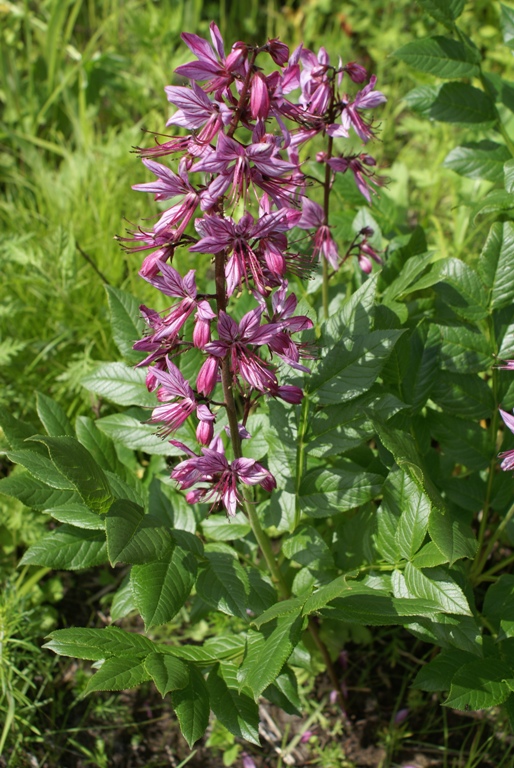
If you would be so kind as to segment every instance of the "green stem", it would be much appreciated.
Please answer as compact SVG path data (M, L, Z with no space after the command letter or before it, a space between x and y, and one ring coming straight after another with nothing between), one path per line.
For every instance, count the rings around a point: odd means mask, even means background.
M270 539L261 526L254 504L253 500L249 498L250 490L245 488L243 491L244 499L244 508L250 523L252 530L276 585L282 598L287 599L290 595L290 591L286 583L272 548Z
M332 156L333 142L333 138L329 137L327 145L324 187L324 201L323 205L324 215L324 222L327 227L329 224L330 189L331 175L332 171L328 161ZM329 279L328 262L322 255L322 301L324 318L328 320L329 314ZM334 95L332 95L332 99L329 111L331 115L333 110Z
M477 585L484 581L494 580L493 576L500 570L502 570L514 562L514 553L507 558L498 563L487 571L481 574L475 583Z
M480 558L476 569L474 572L479 576L481 572L501 535L510 521L514 516L514 505L513 505L497 527L494 533L489 540L487 547L485 547ZM497 564L486 573L490 574L501 569L505 564L505 562Z
M299 493L301 481L303 475L305 463L305 446L306 448L305 435L307 430L307 426L309 406L308 394L304 394L301 408L300 421L298 432L298 443L297 448L295 500L295 508L294 531L300 523L301 513L299 502Z

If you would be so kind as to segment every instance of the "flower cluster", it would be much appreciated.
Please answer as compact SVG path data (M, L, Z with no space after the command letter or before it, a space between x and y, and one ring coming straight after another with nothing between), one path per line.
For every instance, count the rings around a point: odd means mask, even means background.
M283 365L309 372L302 360L313 356L308 344L298 339L298 334L313 327L308 317L296 314L297 297L289 291L290 275L305 277L320 256L336 271L348 255L356 255L364 271L372 269L368 256L381 260L368 244L365 233L343 259L331 233L327 197L324 207L307 196L313 186L302 170L300 148L316 136L328 136L328 147L315 158L326 167L328 193L336 173L351 172L362 195L369 201L380 181L374 173L375 160L368 154L334 155L334 140L354 132L365 144L375 134L369 111L386 101L382 93L375 90L376 79L355 63L332 65L324 48L316 54L300 45L293 53L276 38L257 48L238 42L227 55L218 26L210 25L211 43L191 33L181 36L196 59L175 69L177 76L189 79L189 85L166 86L167 99L176 109L167 124L189 132L138 151L155 180L134 185L133 189L153 194L156 201L171 201L150 230L140 228L122 239L132 251L147 251L139 274L174 303L163 313L141 306L148 332L134 346L146 356L139 365L147 367L147 385L160 402L150 417L162 437L170 437L191 417L196 418L196 438L201 447L199 454L177 441L171 440L190 456L171 472L191 503L203 500L222 504L230 516L242 502L241 485L257 485L270 492L276 484L270 473L256 461L242 457L241 440L249 414L262 397L279 398L292 405L302 402L302 389L280 382ZM177 248L212 256L216 289L211 293L199 292L194 268L183 277L171 264ZM204 356L194 379L188 382L179 369L179 356L196 347ZM215 420L221 407L227 410L234 460L228 461L220 434L215 435ZM237 322L231 311L240 292L251 293L257 305ZM309 257L295 252L292 229L309 230L313 248ZM343 80L366 85L352 98L340 91ZM267 75L256 63L257 56L268 56L278 68ZM157 159L175 157L175 170ZM277 131L270 133L273 120Z

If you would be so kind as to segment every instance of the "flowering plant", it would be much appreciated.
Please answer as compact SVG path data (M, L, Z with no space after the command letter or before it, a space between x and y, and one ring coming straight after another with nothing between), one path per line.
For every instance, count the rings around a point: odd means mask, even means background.
M165 89L175 111L168 122L183 131L138 152L154 179L134 186L166 204L154 226L134 230L121 240L131 252L147 252L139 274L172 303L164 311L134 306L134 298L112 287L109 292L115 339L134 369L117 362L101 367L84 382L90 390L135 411L77 422L76 434L57 404L41 397L38 412L47 435L6 416L2 424L14 459L31 473L1 480L0 489L46 511L63 524L27 551L22 563L55 568L86 568L106 561L127 566L110 610L113 622L137 611L145 623L146 635L116 627L56 630L47 645L57 652L98 662L87 690L120 690L152 679L163 696L169 694L185 737L191 745L206 731L210 710L235 736L259 744L258 698L262 695L292 713L300 709L296 672L326 669L336 700L345 707L344 666L337 658L348 626L404 626L416 637L443 650L419 671L415 685L423 690L449 690L445 703L455 707L512 705L512 622L497 610L496 598L512 610L512 583L490 559L511 518L509 490L497 468L498 405L509 428L512 397L503 371L492 364L509 356L512 333L506 311L514 296L508 258L514 239L511 221L495 222L475 270L458 258L434 259L421 228L391 236L383 270L370 274L381 259L369 219L358 214L345 251L335 225L339 212L331 202L343 175L351 173L358 194L367 206L381 183L367 146L375 131L370 111L385 101L374 80L356 63L332 65L323 48L318 54L300 47L292 53L277 39L257 48L236 42L227 56L217 26L211 25L211 43L193 34L182 35L196 59L176 71L192 83ZM193 619L217 612L225 617L223 629L195 644L160 639L153 628L167 623L178 631L186 610ZM469 46L430 41L468 73L479 66ZM158 458L135 475L123 460L127 447ZM458 3L433 14L454 29ZM357 268L347 296L340 274L352 261ZM492 582L478 611L473 589ZM341 150L357 140L366 145L365 151ZM163 455L172 464L171 479L159 462ZM511 451L506 451L503 468L511 468ZM494 115L492 97L484 93L490 114ZM315 162L307 153L313 141Z

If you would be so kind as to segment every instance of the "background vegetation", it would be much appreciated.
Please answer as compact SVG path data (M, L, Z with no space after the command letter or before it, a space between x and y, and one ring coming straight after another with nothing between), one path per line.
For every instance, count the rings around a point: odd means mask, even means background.
M325 0L244 2L188 0L24 0L0 3L1 201L0 406L30 421L36 413L35 390L50 394L65 407L68 417L96 415L99 405L79 383L97 362L119 357L110 329L105 285L123 288L145 301L147 288L137 276L140 258L123 253L113 236L151 213L150 203L129 188L141 178L140 164L129 148L149 141L142 131L162 131L166 106L162 88L173 81L173 69L189 57L178 35L185 30L205 35L211 20L217 21L227 41L279 37L293 47L302 42L316 50L322 43L332 56L358 60L375 74L389 101L381 113L382 129L374 153L390 183L374 209L389 237L411 232L418 223L425 228L431 249L474 263L481 248L487 225L471 221L468 207L492 187L489 181L462 178L441 165L450 147L477 135L416 116L402 99L415 86L433 82L429 76L416 73L390 55L402 45L439 29L411 0L348 2ZM114 697L73 704L87 672L67 666L39 650L41 638L58 623L83 623L102 614L102 600L112 586L107 572L88 572L87 576L49 577L45 568L35 573L14 571L20 552L44 531L47 518L1 496L0 525L2 596L0 600L0 751L4 750L6 765L178 765L166 759L165 740L157 735L170 727L163 705ZM405 741L427 754L444 755L444 765L497 765L510 758L504 742L497 746L494 721L448 722L440 712L420 716L413 731L394 721L412 675L411 648L400 631L382 631L352 639L364 644L359 660L351 662L355 687L371 689L384 674L391 699L385 719L375 721L369 741L381 748L368 765L393 765ZM490 0L470 2L461 22L478 45L487 52L489 66L512 80L511 54L499 44L499 4ZM325 709L309 707L325 753L313 751L327 766L367 764L345 756L339 744L340 718L324 698ZM241 763L240 750L220 728L213 729L209 751L219 766L223 750ZM120 763L111 762L116 750L117 727L131 723ZM152 733L160 755L145 755L140 743ZM383 672L380 659L396 659L396 667ZM181 751L171 736L167 746L176 757ZM76 601L82 601L83 622L76 618ZM408 705L416 710L415 696Z

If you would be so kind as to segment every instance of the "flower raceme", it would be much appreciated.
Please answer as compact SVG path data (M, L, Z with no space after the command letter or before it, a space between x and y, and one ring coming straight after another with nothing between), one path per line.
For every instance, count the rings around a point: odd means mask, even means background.
M147 367L147 387L158 397L149 422L158 426L158 434L166 439L196 418L196 439L202 448L199 454L180 441L170 440L190 457L175 466L172 475L191 503L204 502L223 506L230 516L245 502L241 486L259 486L270 493L276 482L266 467L242 455L241 439L250 437L245 428L249 417L262 399L274 397L296 406L304 397L300 386L280 382L284 365L309 373L301 359L314 357L308 344L296 337L314 326L308 317L296 314L298 300L289 290L290 280L305 280L321 257L336 271L348 255L356 256L365 273L379 257L363 240L357 252L354 243L342 259L331 229L327 199L336 173L352 172L361 195L369 202L381 182L374 172L375 161L369 152L333 155L331 146L353 130L364 144L375 134L368 112L385 101L374 76L353 98L338 92L345 77L358 86L369 80L365 68L354 62L332 66L325 48L316 54L300 45L293 53L276 38L257 48L238 41L227 54L217 25L210 25L210 42L187 32L181 36L196 59L175 69L176 76L190 81L166 86L166 97L175 110L166 123L189 133L137 151L154 180L133 185L136 191L150 193L162 207L153 227L135 230L122 240L129 251L148 251L139 274L173 304L162 312L141 306L148 332L133 347L146 355L139 365ZM310 199L313 178L305 176L301 154L309 140L329 136L328 152L317 152L317 160L326 166L325 205ZM203 291L197 286L197 270L191 268L183 277L172 262L178 250L188 259L204 253L214 261L214 288ZM227 446L213 430L219 410L226 408L230 440ZM181 371L181 361L195 350L203 357L189 382ZM257 305L242 316L236 305L241 294L252 296ZM279 68L267 74L255 59L267 56ZM310 253L294 253L293 241L311 241Z

